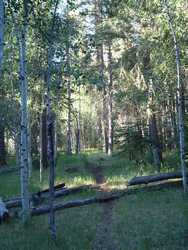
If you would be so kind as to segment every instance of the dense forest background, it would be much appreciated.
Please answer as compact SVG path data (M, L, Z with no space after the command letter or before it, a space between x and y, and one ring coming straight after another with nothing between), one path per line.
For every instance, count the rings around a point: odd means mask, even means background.
M187 131L187 50L187 2L178 0L167 3L160 1L70 1L66 3L59 1L27 1L27 11L21 1L5 1L4 52L1 70L1 99L0 158L1 166L6 165L7 155L14 154L19 155L20 127L21 114L20 109L20 58L19 54L21 33L25 32L25 70L28 86L28 136L28 143L30 163L37 167L41 164L47 168L47 148L46 111L48 81L50 76L51 102L55 124L56 149L70 154L79 152L89 148L99 148L111 154L113 149L117 149L124 153L131 159L154 163L158 171L164 158L174 163L173 158L178 157L178 150L177 79L176 62L173 38L168 20L168 13L176 36L181 61L180 66L181 73L183 112L185 123L185 130Z
M137 174L165 172L181 169L183 178L184 191L187 191L186 169L188 140L188 29L188 1L184 0L88 0L35 0L0 0L0 171L11 169L15 164L20 171L22 210L22 218L25 223L29 217L30 202L29 189L32 177L37 172L41 183L49 169L49 199L50 223L52 234L55 238L55 217L53 209L54 199L55 171L58 160L63 155L72 156L91 151L103 152L109 156L122 157L133 164ZM88 159L82 159L86 163Z

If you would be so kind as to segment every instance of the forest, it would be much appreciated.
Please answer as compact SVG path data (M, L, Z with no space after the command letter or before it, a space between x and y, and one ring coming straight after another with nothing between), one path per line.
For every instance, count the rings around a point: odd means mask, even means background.
M188 0L0 0L0 250L149 250L188 250L188 245L188 179L187 165L188 161Z

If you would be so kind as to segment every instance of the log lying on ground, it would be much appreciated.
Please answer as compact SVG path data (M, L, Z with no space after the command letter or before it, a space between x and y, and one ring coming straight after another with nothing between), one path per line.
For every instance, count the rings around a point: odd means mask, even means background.
M63 182L59 184L54 186L55 190L61 189L65 187L65 183ZM36 195L41 196L46 193L49 193L49 188L44 190L43 190L36 193Z
M170 182L170 181L166 183L161 183L153 186L140 188L136 188L128 190L129 189L124 189L124 192L131 194L137 193L143 191L153 191L158 190L162 188L170 188L174 187L176 188L181 186L181 181ZM82 185L82 186L70 188L63 188L55 191L55 198L68 195L71 194L77 193L85 190L96 189L100 189L100 186L96 185ZM43 201L44 199L48 198L49 193L45 191L46 192L40 192L40 196L38 197L37 193L31 195L31 202L32 202L34 206L40 205ZM7 208L8 209L21 206L21 198L19 197L15 197L5 201L5 204ZM143 184L143 181L142 183L138 182L132 182L136 179L142 177L135 177L129 182L129 186L137 185L139 184ZM144 182L145 184L147 183L145 182Z
M128 189L128 188L118 192L109 194L108 196L102 197L94 197L81 200L68 201L62 204L58 204L54 205L54 210L56 211L70 208L79 207L96 203L104 203L116 200L126 195L130 195L137 194L142 192L157 191L161 190L163 188L172 188L172 187L176 188L180 186L181 186L181 181L176 181L174 182L170 181L168 182L159 184L145 187L139 188L132 188ZM47 205L48 206L42 206L37 208L33 208L31 211L31 216L35 216L42 215L49 213L50 209L51 208Z
M143 184L145 184L161 181L173 179L182 178L182 174L179 170L179 172L175 172L165 173L158 174L146 176L135 177L128 182L128 186L138 185ZM188 171L187 174L188 176Z
M91 185L82 185L82 186L70 188L66 188L64 187L61 189L56 189L54 196L56 198L67 195L72 194L88 189L93 188ZM41 191L41 192L36 193L32 194L30 199L34 206L41 204L44 200L44 199L49 197L49 192L44 191L46 192ZM16 197L11 199L10 199L6 201L5 202L7 209L21 206L21 199L20 197Z
M141 187L133 187L128 189L128 188L118 192L114 193L108 193L108 196L104 197L95 197L89 198L82 200L69 201L65 203L61 204L56 204L54 207L55 211L71 208L83 206L92 204L97 203L103 203L108 202L119 199L120 198L126 195L138 195L139 193L146 192L153 192L158 191L165 188L178 188L182 186L182 181L177 180L179 181L169 181L164 183L154 184L149 186ZM36 207L31 209L31 215L33 216L42 215L48 213L50 208L46 205L47 206L43 206L36 208ZM11 218L16 217L14 213L11 217Z
M45 190L40 191L36 193L31 194L30 201L36 204L36 203L40 203L46 195L47 197L49 193L49 189L45 189ZM7 208L11 208L21 206L21 198L19 195L18 197L14 197L5 201L6 205ZM65 183L61 183L55 186L55 192L56 190L60 190L64 189L65 185Z
M112 201L118 199L124 195L125 195L125 192L120 192L116 194L112 194L111 196L103 197L94 197L82 200L69 201L63 204L58 204L54 205L54 210L56 211L69 208L78 207L87 205L95 203L103 203ZM50 207L48 206L43 206L41 207L32 209L31 214L33 216L42 215L50 212Z
M1 198L0 199L0 223L6 221L9 217L9 213L4 202L3 202Z

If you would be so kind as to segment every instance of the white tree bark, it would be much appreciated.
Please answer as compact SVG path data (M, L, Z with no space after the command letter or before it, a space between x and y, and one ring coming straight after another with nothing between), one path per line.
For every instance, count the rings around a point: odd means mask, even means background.
M13 21L15 28L16 36L18 41L19 53L19 69L20 91L20 95L21 99L20 104L21 119L20 140L20 180L21 190L22 212L22 221L25 225L27 223L30 217L29 191L29 185L28 154L28 99L28 87L26 69L27 60L26 55L26 37L28 25L28 0L23 0L23 20L22 24L18 27L17 21L14 15L13 11L11 12ZM7 3L10 5L10 2ZM10 8L11 10L11 5Z
M2 0L0 0L0 78L1 76L2 68L3 60L3 56L4 40L4 1Z
M182 95L183 85L182 87L180 68L180 60L179 49L176 34L175 29L173 25L173 22L172 17L170 12L169 7L166 1L167 0L164 0L164 2L166 9L167 16L174 44L175 55L176 61L177 81L177 103L178 117L179 137L180 154L181 164L182 175L183 181L183 186L185 194L187 191L187 177L186 172L185 153L185 134L184 123Z
M22 207L22 217L23 223L27 222L29 218L29 199L28 178L28 131L28 107L27 103L28 97L28 86L26 76L26 28L25 26L19 35L19 53L20 73L20 77L21 105L21 138L20 149L21 153L20 158L21 156L20 162L21 166L21 187Z
M71 116L71 87L70 70L70 52L69 41L69 37L67 42L66 49L67 65L67 93L68 109L67 126L67 154L72 154L72 136L71 121L72 117ZM69 28L68 26L67 29Z
M108 155L110 155L112 154L113 146L113 133L112 114L113 90L113 81L112 64L112 56L111 45L111 41L109 41L108 48L108 66L109 76L108 93Z
M19 31L17 28L17 30L18 34L17 34L19 46L19 60L20 76L19 74L20 80L21 103L20 105L21 111L21 131L20 154L20 165L21 171L20 175L21 179L21 187L22 209L22 220L24 224L28 222L30 216L29 197L29 183L28 176L29 178L28 165L28 102L27 104L28 98L28 87L26 69L26 38L28 22L27 23L28 13L28 6L27 0L23 1L23 11L24 9L23 18L23 24Z

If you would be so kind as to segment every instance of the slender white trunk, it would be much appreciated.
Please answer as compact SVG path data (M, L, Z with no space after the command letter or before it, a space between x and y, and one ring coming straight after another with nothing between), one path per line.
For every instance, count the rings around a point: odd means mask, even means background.
M113 146L113 130L112 125L113 127L112 120L112 111L113 93L113 82L112 65L112 56L111 45L111 41L109 41L108 48L108 61L109 65L108 66L109 76L108 93L108 155L110 155L112 154Z
M30 217L29 191L29 180L28 175L29 177L28 166L28 102L27 104L28 98L28 87L26 69L27 60L26 59L26 38L28 22L28 4L27 0L23 0L23 23L20 28L17 26L14 14L15 13L11 12L14 25L15 25L15 29L18 42L19 50L19 69L20 91L20 95L21 99L20 104L21 119L20 140L20 149L19 147L20 155L20 179L21 190L22 212L22 220L25 225Z
M0 79L1 77L2 68L3 60L3 56L4 40L4 1L2 0L0 0Z
M28 178L28 140L27 142L28 136L28 107L27 103L28 97L28 86L26 76L26 28L24 25L23 29L19 35L19 53L20 61L19 59L20 65L20 76L21 104L21 135L20 154L21 160L20 158L21 170L21 188L22 208L22 217L23 223L27 222L29 218L29 199Z
M67 154L72 154L72 138L71 121L71 91L71 87L70 70L70 51L69 42L68 40L66 47L67 66L67 75L68 73L67 82L67 95L68 105L68 109L67 126Z
M173 24L172 16L171 16L167 2L164 0L165 5L167 10L167 14L169 25L171 31L174 44L175 55L176 61L177 81L177 103L178 117L179 137L180 154L181 164L182 175L183 181L183 185L184 191L186 194L187 190L187 179L186 172L185 153L185 136L184 123L182 95L182 86L180 70L180 60L179 49L177 41L177 39L175 31Z
M107 97L107 89L104 82L104 73L102 69L101 72L102 70L101 76L103 84L103 91L102 95L103 101L102 106L103 104L102 109L102 121L103 137L103 151L106 153L108 153L108 105L107 100L108 102ZM102 66L104 62L102 58L101 67L102 68L104 67ZM101 57L103 58L103 51L102 53L101 51L102 55Z

